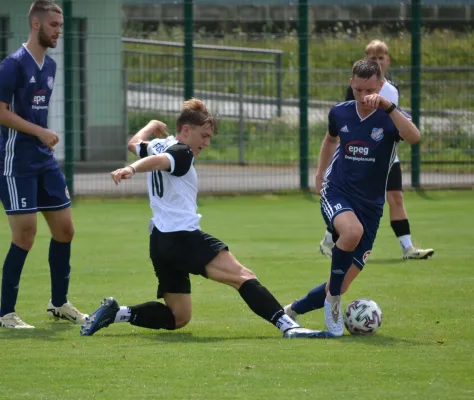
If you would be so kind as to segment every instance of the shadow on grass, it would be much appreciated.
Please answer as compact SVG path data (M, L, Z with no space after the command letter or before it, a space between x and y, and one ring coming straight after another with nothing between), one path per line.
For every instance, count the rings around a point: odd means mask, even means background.
M226 341L251 340L270 340L281 339L282 335L279 333L269 336L242 335L228 336L195 336L190 332L163 332L153 334L149 334L141 332L117 333L104 332L103 337L115 337L119 338L130 337L138 337L149 340L161 342L174 343L212 343Z
M379 334L372 336L355 335L351 335L346 333L343 337L336 339L346 343L355 344L369 345L378 346L416 346L423 345L425 344L415 339L411 340L405 338L401 338Z
M372 259L366 264L369 265L373 264L376 265L397 265L395 264L403 265L405 261L398 258L391 258L389 259Z
M79 336L79 327L80 326L65 322L54 322L49 322L33 329L12 329L0 328L0 340L7 340L29 339L52 340L70 340L70 338L62 336L64 332L76 329Z

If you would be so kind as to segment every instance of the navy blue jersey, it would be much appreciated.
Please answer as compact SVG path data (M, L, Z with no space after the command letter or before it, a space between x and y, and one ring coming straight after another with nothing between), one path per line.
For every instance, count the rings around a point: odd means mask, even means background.
M42 65L38 64L24 45L4 59L0 65L0 101L8 104L10 110L25 120L47 129L48 110L49 103L53 88L56 70L56 62L46 54ZM6 176L26 177L35 175L43 170L58 167L52 151L37 138L29 134L16 131L5 126L1 126L0 151L0 173Z
M336 105L329 111L329 134L334 137L339 136L340 143L326 172L325 181L322 189L334 189L345 194L361 206L382 215L385 197L387 178L396 153L397 144L400 139L398 131L389 115L380 109L375 110L368 116L362 119L359 115L356 101L347 101ZM408 114L403 114L409 118Z

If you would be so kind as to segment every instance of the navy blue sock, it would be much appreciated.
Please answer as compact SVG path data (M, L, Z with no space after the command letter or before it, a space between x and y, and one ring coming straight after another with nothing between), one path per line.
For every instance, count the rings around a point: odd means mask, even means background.
M0 317L15 311L15 307L17 299L21 274L28 252L12 243L11 245L3 266L2 279Z
M323 308L326 295L326 282L314 288L304 297L295 301L291 307L296 313L300 314L304 314L310 311Z
M353 251L348 252L340 249L335 245L332 250L331 274L329 286L329 291L332 296L337 296L341 294L342 285L346 274L353 262Z
M52 302L55 307L59 307L66 303L70 277L70 272L71 268L70 265L71 243L64 243L58 242L53 239L51 239L49 251L49 258L51 282L52 297L51 295Z

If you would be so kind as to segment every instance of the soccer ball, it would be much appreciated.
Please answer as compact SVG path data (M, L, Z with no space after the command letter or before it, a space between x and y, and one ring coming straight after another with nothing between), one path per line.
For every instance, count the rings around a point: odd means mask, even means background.
M381 325L382 321L382 311L378 305L373 301L369 299L360 299L352 301L347 307L343 315L344 324L347 330L354 335L374 335Z

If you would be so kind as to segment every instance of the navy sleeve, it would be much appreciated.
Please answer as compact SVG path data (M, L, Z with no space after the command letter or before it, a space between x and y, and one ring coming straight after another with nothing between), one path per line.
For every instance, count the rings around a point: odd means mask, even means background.
M173 157L174 161L174 169L172 165L172 169L171 174L179 177L184 175L188 172L192 165L194 158L192 151L188 145L182 143L178 143L170 147L164 152L169 154Z
M139 150L138 154L140 158L144 158L148 156L147 148L149 143L150 142L143 142L139 143Z
M346 94L345 101L348 101L355 100L354 93L353 95L353 90L351 86L350 85L347 89Z
M10 104L11 102L19 81L20 70L20 66L14 59L10 58L6 58L0 65L0 101L5 103Z
M330 111L328 117L328 131L329 135L333 137L337 137L338 135L337 127L334 112L334 106Z

